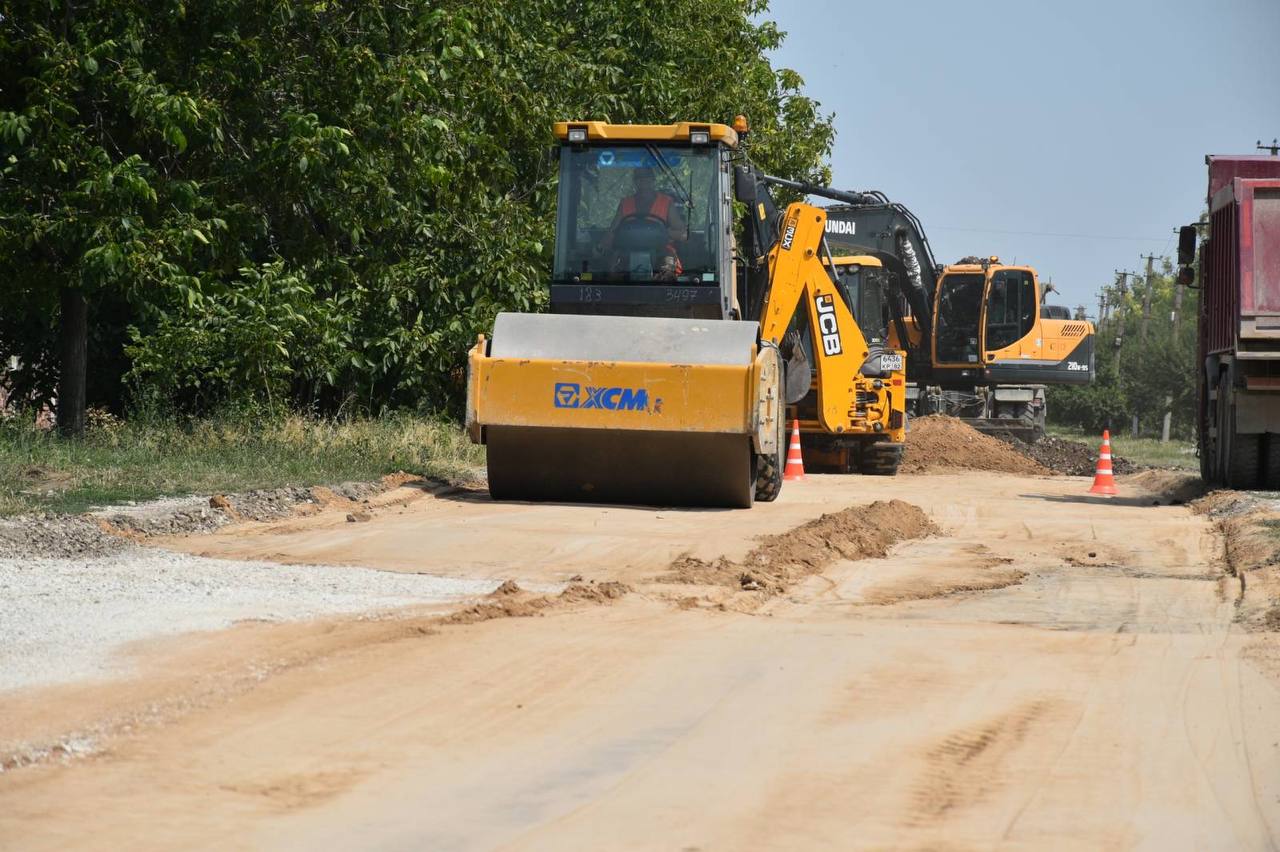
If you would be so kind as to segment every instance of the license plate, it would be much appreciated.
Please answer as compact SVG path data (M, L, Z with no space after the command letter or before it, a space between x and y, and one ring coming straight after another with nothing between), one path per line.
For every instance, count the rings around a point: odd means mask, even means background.
M881 356L881 369L888 371L902 371L904 368L904 356L900 354L885 354Z

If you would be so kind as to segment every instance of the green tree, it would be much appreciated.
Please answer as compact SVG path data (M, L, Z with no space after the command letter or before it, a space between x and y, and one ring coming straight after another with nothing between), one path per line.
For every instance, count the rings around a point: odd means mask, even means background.
M49 397L58 378L66 427L77 429L75 380L87 340L98 340L94 363L120 365L89 393L119 406L119 377L180 407L196 410L238 399L326 408L442 407L456 398L466 349L499 309L536 309L549 260L555 173L546 156L555 119L592 117L618 121L723 120L742 110L753 118L756 158L772 172L799 179L823 180L834 129L792 72L772 68L766 55L782 38L759 0L664 0L647 4L500 0L482 7L462 0L325 3L217 0L194 5L156 0L17 0L0 16L0 275L9 283L0 299L0 354L22 354L34 396Z
M1139 278L1128 284L1121 282L1102 288L1102 294L1108 307L1107 318L1097 327L1095 381L1088 387L1052 387L1049 398L1050 417L1056 422L1092 430L1128 428L1136 415L1141 434L1160 436L1166 411L1171 414L1171 433L1187 438L1193 433L1196 407L1195 337L1198 291L1183 287L1180 298L1171 263L1165 258L1161 271L1152 276L1152 297L1145 338L1142 331L1145 281Z

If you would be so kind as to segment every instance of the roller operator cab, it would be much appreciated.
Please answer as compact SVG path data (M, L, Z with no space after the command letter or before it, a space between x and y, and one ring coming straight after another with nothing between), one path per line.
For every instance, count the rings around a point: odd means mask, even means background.
M733 316L732 244L730 239L732 184L730 154L737 145L737 134L726 125L685 123L667 126L585 124L558 123L560 173L555 254L550 297L552 313L724 319Z

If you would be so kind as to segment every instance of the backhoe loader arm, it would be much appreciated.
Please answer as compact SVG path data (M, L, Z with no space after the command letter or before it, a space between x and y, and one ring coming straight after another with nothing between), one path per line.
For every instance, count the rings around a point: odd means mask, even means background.
M869 354L867 343L852 313L837 289L831 273L823 264L820 252L825 231L826 213L820 208L798 202L787 207L779 239L769 254L769 288L764 301L760 320L762 338L780 344L802 300L807 311L816 364L819 420L829 433L844 433L857 415L855 379Z

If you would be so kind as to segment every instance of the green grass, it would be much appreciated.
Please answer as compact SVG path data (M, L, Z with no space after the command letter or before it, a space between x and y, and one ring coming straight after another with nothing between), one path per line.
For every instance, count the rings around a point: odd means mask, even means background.
M36 511L77 512L92 507L159 497L370 480L399 471L454 480L471 478L483 462L483 449L473 446L457 424L405 416L335 423L293 416L264 422L211 420L181 426L109 422L95 424L83 440L66 440L24 424L0 423L0 516Z
M1177 468L1192 471L1199 471L1199 462L1194 452L1194 442L1171 439L1167 444L1152 438L1130 438L1127 433L1111 432L1112 453L1137 464L1166 468ZM1077 429L1050 425L1047 430L1048 434L1093 445L1101 445L1101 434L1085 433Z

